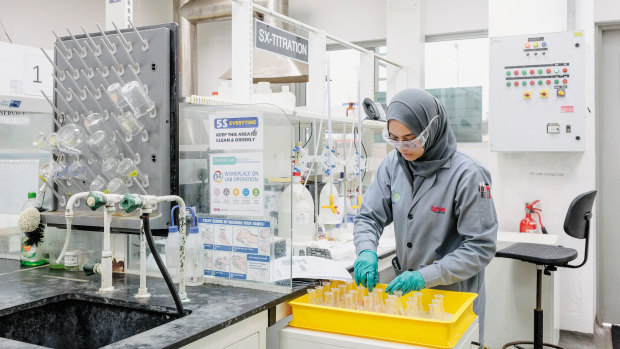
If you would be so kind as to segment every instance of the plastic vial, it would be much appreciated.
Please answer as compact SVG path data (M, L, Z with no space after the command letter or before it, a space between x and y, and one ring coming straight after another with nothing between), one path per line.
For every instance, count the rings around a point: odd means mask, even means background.
M186 272L185 281L187 286L198 286L204 284L204 247L201 236L200 236L198 227L191 227L189 230L190 234L186 246L186 264L187 268Z
M308 295L308 299L307 303L310 304L316 304L316 290L314 289L308 289L307 291Z
M136 81L130 81L123 86L120 91L127 103L134 112L136 116L141 116L151 111L155 107L155 103L151 100L147 93L142 84Z
M118 116L118 121L123 131L127 137L131 137L135 136L140 133L140 132L145 126L135 118L131 112L125 112Z
M317 286L316 288L315 286L316 294L316 304L318 305L322 305L323 303L323 293L324 287L322 286Z
M105 131L101 130L95 132L89 137L88 142L89 147L100 156L104 159L117 157L119 153L118 149L116 145L110 138Z

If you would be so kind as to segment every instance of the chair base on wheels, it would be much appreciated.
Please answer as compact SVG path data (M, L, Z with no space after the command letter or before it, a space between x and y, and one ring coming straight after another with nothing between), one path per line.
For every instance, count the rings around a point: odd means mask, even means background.
M502 348L502 349L506 349L511 347L514 346L514 348L519 349L527 349L519 345L534 345L534 341L515 341L505 344ZM543 349L544 347L551 348L559 349L563 349L565 348L559 346L547 343L542 343Z

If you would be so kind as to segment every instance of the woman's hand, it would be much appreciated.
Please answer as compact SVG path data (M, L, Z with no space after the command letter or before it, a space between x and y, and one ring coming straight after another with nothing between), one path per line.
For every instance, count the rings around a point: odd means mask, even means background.
M420 272L418 271L406 271L401 274L394 279L387 287L385 291L391 294L395 291L401 290L403 295L404 295L412 291L418 291L425 288L425 282Z
M376 285L378 281L378 261L376 252L369 250L363 250L358 256L354 264L354 271L355 281L357 285L361 284L366 287L371 291Z

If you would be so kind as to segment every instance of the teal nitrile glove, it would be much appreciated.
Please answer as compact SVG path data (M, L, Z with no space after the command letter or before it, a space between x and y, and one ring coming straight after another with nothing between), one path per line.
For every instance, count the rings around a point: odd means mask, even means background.
M358 256L354 264L354 273L356 284L359 285L361 284L366 287L371 291L376 285L378 281L378 261L376 252L369 250L363 250Z
M404 295L412 291L419 291L425 287L425 282L420 272L418 271L406 271L401 274L394 279L386 288L385 292L392 294L393 292L398 290L402 291L403 296Z

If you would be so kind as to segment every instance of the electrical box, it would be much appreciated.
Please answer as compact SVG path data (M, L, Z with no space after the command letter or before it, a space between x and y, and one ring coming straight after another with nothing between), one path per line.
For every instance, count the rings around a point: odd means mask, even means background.
M490 38L490 132L491 151L501 152L535 151L548 152L576 152L585 150L585 71L584 60L585 52L583 32L563 32L557 33Z

